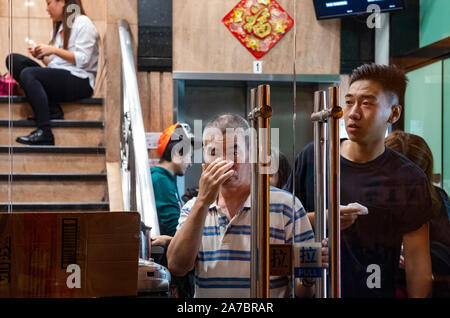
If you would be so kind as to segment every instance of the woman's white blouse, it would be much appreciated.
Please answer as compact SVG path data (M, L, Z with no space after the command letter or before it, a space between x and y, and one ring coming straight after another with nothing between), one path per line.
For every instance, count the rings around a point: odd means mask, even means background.
M76 64L74 65L68 61L67 61L56 55L51 55L52 60L48 65L49 68L65 69L75 76L84 79L89 77L90 86L94 89L98 63L99 49L98 44L99 34L93 22L86 15L80 15L75 19L73 24L70 38L68 44L68 50L74 53ZM56 37L54 47L63 48L63 41L61 40L62 24Z

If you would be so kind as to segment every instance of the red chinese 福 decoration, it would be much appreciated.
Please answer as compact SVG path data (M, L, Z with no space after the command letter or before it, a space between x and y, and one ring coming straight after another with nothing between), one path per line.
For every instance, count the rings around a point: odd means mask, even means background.
M262 58L294 25L294 21L284 9L274 0L241 0L222 20L225 25L240 42L258 59Z

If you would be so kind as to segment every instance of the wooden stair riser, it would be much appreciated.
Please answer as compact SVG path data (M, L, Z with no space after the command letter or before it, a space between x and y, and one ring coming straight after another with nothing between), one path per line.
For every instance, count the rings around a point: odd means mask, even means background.
M94 203L94 205L89 207L83 206L78 206L75 204L74 206L58 207L57 209L53 208L43 207L39 205L34 205L32 204L26 207L26 208L15 205L13 205L9 211L8 203L0 203L0 212L5 213L11 211L13 213L33 213L37 212L42 213L62 213L81 212L79 211L88 212L102 212L109 211L109 205L105 204L101 206L99 206Z
M50 153L13 153L12 157L7 154L2 153L0 156L0 173L2 174L11 173L11 159L13 169L12 173L18 173L22 174L27 173L50 173L55 174L59 173L70 174L97 174L105 172L106 168L105 163L105 154L80 154Z
M70 127L55 127L52 129L55 139L55 146L62 146L85 147L96 147L104 143L104 132L103 128L88 128L78 127L74 128ZM12 127L12 144L11 142L9 127L0 127L0 145L22 145L16 142L17 137L30 135L29 134L37 128L25 127Z
M13 181L11 184L6 181L0 181L0 202L9 202L9 193L8 189L10 188L12 193L11 201L14 202L103 202L107 196L107 184L106 180L88 180L86 181Z
M67 120L100 121L104 121L104 113L102 105L92 105L78 104L62 104L61 106L64 112L64 119ZM11 111L11 120L25 120L29 116L33 116L33 111L30 105L26 103L13 103ZM6 120L10 119L9 108L7 103L0 103L0 120Z

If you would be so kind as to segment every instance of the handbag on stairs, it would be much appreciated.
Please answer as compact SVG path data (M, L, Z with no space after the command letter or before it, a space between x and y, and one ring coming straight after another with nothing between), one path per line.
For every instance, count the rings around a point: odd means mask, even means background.
M9 96L9 95L13 96L18 95L19 89L19 85L17 81L10 76L9 77L6 73L4 76L0 75L0 96Z

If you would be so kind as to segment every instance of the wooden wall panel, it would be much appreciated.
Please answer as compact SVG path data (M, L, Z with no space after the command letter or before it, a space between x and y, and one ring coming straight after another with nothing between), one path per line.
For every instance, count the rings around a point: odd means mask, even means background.
M22 54L31 58L27 48L28 46L24 39L30 38L39 43L48 43L50 34L52 27L49 19L35 18L14 17L13 20L12 45L11 52ZM7 71L5 61L7 56L10 52L9 33L9 17L0 17L0 38L2 39L0 42L0 72L3 76Z
M150 80L150 129L155 132L159 132L163 130L162 119L161 95L161 72L152 72L149 74Z
M166 128L173 124L173 92L172 73L168 73L152 72L148 73L144 72L140 72L138 75L139 88L141 105L145 130L147 132L161 132ZM155 151L149 151L150 158L159 158Z
M109 204L111 212L119 212L124 211L124 205L122 191L122 185L121 166L119 162L112 162L114 163L108 162L110 163L106 163L107 172L108 190Z
M173 82L172 73L164 72L161 79L161 98L162 120L162 127L164 128L170 126L173 122L174 118L173 117Z
M173 33L174 71L197 72L242 73L253 73L253 63L255 59L241 44L222 23L222 18L237 4L239 0L173 0ZM297 53L297 73L304 74L340 74L340 20L317 21L312 0L297 0ZM263 72L271 74L290 74L293 70L293 29L262 58L263 64ZM293 0L278 0L281 6L294 18L293 5Z
M150 131L150 90L149 77L149 73L143 72L139 72L137 76L138 76L138 85L140 96L141 107L144 124L144 127L145 131Z

